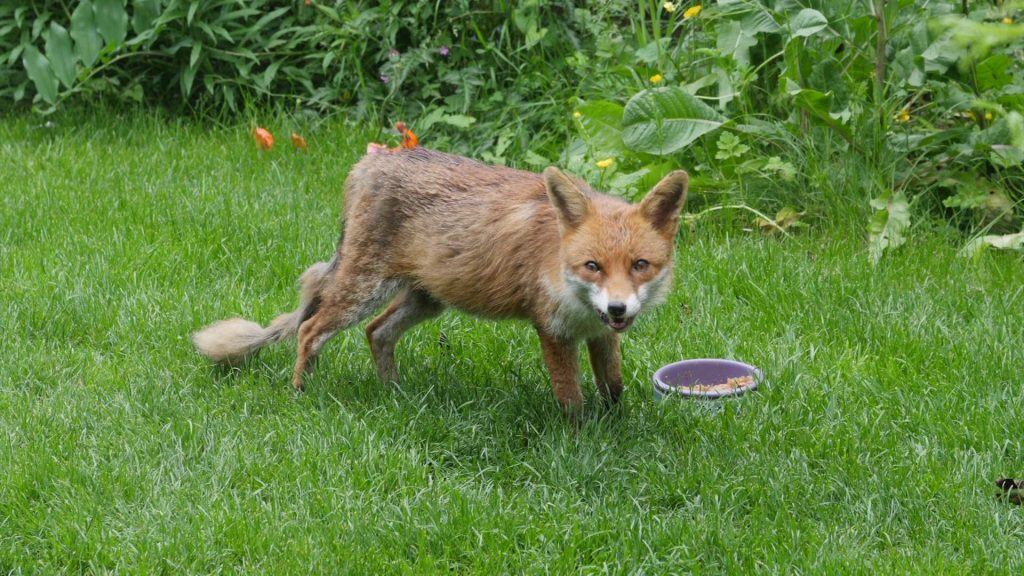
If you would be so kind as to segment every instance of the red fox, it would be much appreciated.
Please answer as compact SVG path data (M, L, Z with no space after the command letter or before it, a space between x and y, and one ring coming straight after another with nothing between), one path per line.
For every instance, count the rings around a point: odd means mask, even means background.
M386 309L367 325L366 334L379 376L386 381L398 381L394 346L405 331L451 306L483 317L527 319L536 328L554 392L563 410L571 414L583 407L577 343L585 340L600 396L607 404L617 401L623 390L619 335L630 327L640 312L662 302L670 291L676 232L689 183L686 171L668 173L638 205L594 191L585 183L551 166L539 174L492 165L419 147L390 150L371 146L368 153L351 171L346 181L344 233L332 260L312 265L301 277L300 307L273 320L267 327L239 318L219 321L195 333L191 339L200 353L215 361L234 364L265 345L298 334L298 354L292 385L301 392L306 370L332 335L361 321L390 301Z

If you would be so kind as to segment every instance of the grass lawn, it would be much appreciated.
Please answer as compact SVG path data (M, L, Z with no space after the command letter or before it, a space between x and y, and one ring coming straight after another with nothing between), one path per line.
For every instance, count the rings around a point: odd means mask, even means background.
M290 390L294 344L270 347L241 370L217 370L192 351L187 334L210 321L238 314L264 322L296 304L295 280L308 264L329 257L337 240L342 181L373 135L338 124L303 127L310 153L291 149L288 124L272 125L279 142L269 154L256 149L245 127L211 130L148 118L62 116L49 128L37 117L0 118L0 399L0 573L118 572L139 573L627 573L730 572L881 573L1020 573L1024 568L1024 511L993 498L996 478L1024 475L1024 329L1024 262L1015 253L987 253L975 261L959 257L951 234L918 226L908 244L873 267L860 229L819 224L789 240L764 238L712 217L680 242L676 286L670 302L638 323L624 339L625 409L608 415L593 409L578 433L563 422L549 387L533 330L523 323L489 323L451 312L410 332L397 353L404 380L400 388L377 383L361 329L343 333L328 345L302 396ZM763 367L770 382L758 392L733 400L655 402L649 380L654 369L677 358L734 357Z

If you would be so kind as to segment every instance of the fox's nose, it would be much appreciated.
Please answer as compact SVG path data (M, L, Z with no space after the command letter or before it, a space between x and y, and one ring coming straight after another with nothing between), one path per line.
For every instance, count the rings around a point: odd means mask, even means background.
M608 303L608 311L609 315L616 317L620 317L624 316L627 310L627 306L624 302L618 301L613 301Z

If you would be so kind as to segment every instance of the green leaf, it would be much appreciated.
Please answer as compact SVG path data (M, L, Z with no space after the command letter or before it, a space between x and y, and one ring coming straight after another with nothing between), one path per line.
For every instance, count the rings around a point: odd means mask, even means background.
M718 90L718 106L719 110L724 110L735 97L737 93L728 71L718 66L714 66L714 73L717 78Z
M94 0L93 9L98 30L107 43L121 46L125 40L128 21L127 14L124 7L123 0Z
M832 98L833 96L831 92L824 93L816 90L804 89L787 77L785 83L787 92L794 97L794 101L798 106L841 134L849 141L852 141L852 134L849 129L831 114Z
M1014 44L1024 38L1024 26L1019 25L1007 25L997 22L981 22L958 15L949 14L935 19L931 22L933 29L944 33L948 31L952 42L970 51L960 64L986 56L994 47L1006 44Z
M757 41L754 37L745 33L739 21L728 21L720 27L717 42L717 46L720 52L726 56L732 56L736 62L746 65L750 63L749 51L752 46L756 45Z
M279 69L283 61L277 60L270 65L256 80L257 84L261 86L264 90L269 88Z
M446 114L440 117L439 121L446 124L461 128L468 128L477 121L475 117L460 114L448 115Z
M51 21L49 35L46 42L46 54L55 74L64 86L71 88L76 78L76 58L73 51L71 38L67 30L56 22Z
M124 97L133 101L137 103L141 103L144 98L144 90L141 84L136 83L122 93Z
M98 32L91 0L81 0L71 17L71 27L70 34L75 42L75 52L86 68L91 68L96 61L103 47L103 42Z
M726 160L732 158L740 158L750 150L749 146L742 144L737 136L730 132L724 131L717 141L717 151L714 158L721 160Z
M1024 231L1015 234L997 235L990 235L974 238L964 246L960 253L963 256L975 256L987 248L991 248L1009 250L1019 250L1024 249Z
M869 249L872 261L878 263L886 250L892 250L904 244L906 240L904 233L908 228L910 223L909 205L904 194L900 191L887 199L874 199L870 201L871 206L877 210L868 224L869 240L870 244Z
M683 148L701 136L718 128L728 120L694 96L676 87L665 87L642 91L629 100L625 108L623 118L623 138L625 145L635 151L661 155L670 154Z
M789 24L792 36L797 37L808 37L820 31L828 26L828 20L821 12L809 8L805 8L798 13L790 20Z
M979 181L970 173L959 177L951 177L942 181L942 185L956 188L955 194L943 199L942 204L947 207L953 208L976 209L984 206L992 192L991 187L986 185Z
M651 65L657 64L659 59L659 55L668 54L669 48L672 37L666 37L658 41L652 41L645 46L636 50L635 57L640 61L646 64Z
M807 225L799 220L806 212L799 212L794 207L787 206L779 210L773 219L768 219L758 215L753 221L754 225L759 228L762 233L771 235L780 232L785 232L793 228L806 227Z
M770 156L764 167L764 171L772 172L786 182L792 182L796 175L796 169L791 163L783 161L779 156Z
M139 34L149 29L160 13L160 0L133 0L133 6L132 27L135 32Z
M772 16L770 12L761 6L757 6L756 11L744 17L742 21L742 27L744 32L751 36L764 32L771 33L778 33L782 29Z
M921 53L921 56L924 61L925 71L932 72L945 73L947 69L966 53L964 49L951 41L948 34L946 34L936 40Z
M467 128L476 122L476 118L469 116L454 114L456 115L447 114L446 108L437 108L419 120L415 125L417 131L428 132L431 127L438 123L446 124L461 128Z
M671 160L658 160L644 166L647 174L638 183L638 189L642 191L651 190L666 176L671 172L681 167Z
M629 197L635 196L639 189L639 183L645 179L649 174L650 170L646 168L642 168L636 171L628 173L624 172L618 172L612 177L608 183L608 190L613 193L620 196Z
M615 156L621 155L626 149L623 140L622 122L624 113L624 109L620 104L609 101L594 101L582 105L577 110L580 114L578 119L585 137L593 153L609 154Z
M1004 54L994 54L978 62L975 69L976 79L979 91L984 92L990 90L1000 89L1014 81L1013 78L1008 72L1014 68L1014 61L1009 57Z
M181 77L181 87L183 96L188 97L191 93L194 79L198 70L198 66L189 66L184 72Z
M27 45L22 54L23 64L39 95L47 102L51 104L56 102L58 87L58 82L46 57L39 52L33 45Z
M528 164L535 167L546 167L551 165L551 161L531 150L527 150L524 156L523 160Z

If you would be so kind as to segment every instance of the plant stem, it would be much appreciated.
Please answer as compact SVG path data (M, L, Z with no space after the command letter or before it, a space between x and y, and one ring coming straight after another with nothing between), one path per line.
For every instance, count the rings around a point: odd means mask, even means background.
M887 36L885 16L885 0L874 0L874 5L875 17L878 29L877 39L875 72L876 80L876 103L880 104L884 89L886 72L886 50Z
M788 232L765 214L745 204L731 204L723 205L713 206L695 214L687 215L687 217L690 221L694 221L708 214L726 209L740 209L748 211L761 218L779 231L787 238L792 237Z

